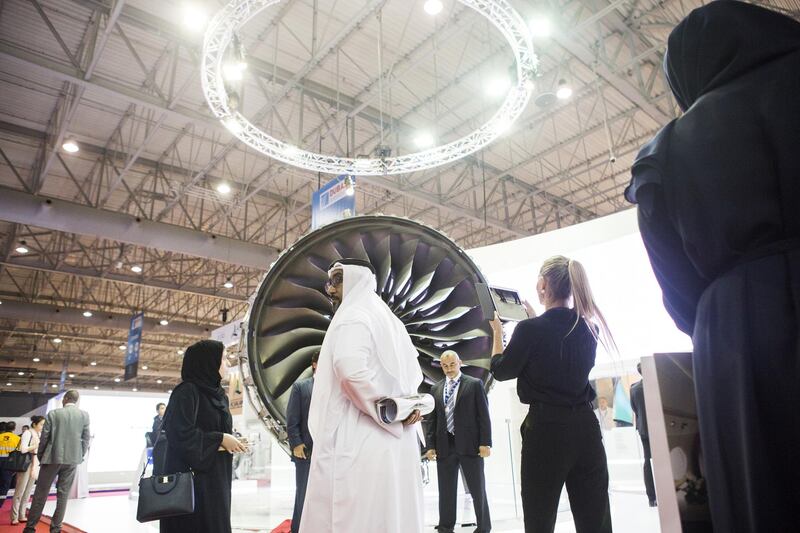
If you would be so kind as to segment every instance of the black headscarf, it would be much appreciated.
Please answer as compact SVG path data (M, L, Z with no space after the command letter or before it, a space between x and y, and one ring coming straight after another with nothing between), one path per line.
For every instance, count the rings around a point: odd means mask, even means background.
M730 0L718 0L694 10L674 28L669 37L664 67L668 82L681 109L685 112L703 95L734 80L767 63L800 49L800 23L779 13L751 4ZM792 76L798 73L785 73Z
M214 406L227 411L228 405L227 395L221 385L221 377L219 372L224 350L224 346L221 342L213 340L202 340L188 347L184 355L181 373L182 381L192 383L204 394L209 398Z

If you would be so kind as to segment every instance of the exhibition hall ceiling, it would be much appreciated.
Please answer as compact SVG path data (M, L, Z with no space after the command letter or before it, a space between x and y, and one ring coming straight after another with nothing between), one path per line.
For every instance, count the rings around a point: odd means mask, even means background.
M166 391L177 382L182 348L230 319L241 317L265 270L278 254L310 229L312 192L333 176L306 171L269 158L240 143L209 111L201 86L202 24L226 3L218 0L0 0L0 390L38 390L57 384L63 370L72 386L129 389L135 384L118 382L127 332L124 318L141 309L158 323L146 333L137 389ZM531 26L539 64L533 97L519 119L486 149L450 164L411 174L357 178L356 211L406 216L444 231L464 249L511 240L625 210L622 194L636 150L678 112L660 68L669 30L701 1L605 0L509 1ZM486 122L497 111L514 76L514 60L507 41L486 19L456 0L442 0L442 11L434 16L426 12L426 0L283 0L246 24L239 36L247 66L237 84L242 113L272 136L306 150L340 156L373 157L381 146L397 156L455 140ZM759 2L797 18L800 2Z

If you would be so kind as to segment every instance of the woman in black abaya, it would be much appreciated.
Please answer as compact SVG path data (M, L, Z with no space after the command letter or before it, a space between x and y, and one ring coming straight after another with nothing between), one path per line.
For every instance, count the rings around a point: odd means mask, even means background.
M160 533L231 533L231 509L232 453L243 452L245 447L232 434L232 421L225 392L221 385L221 379L227 367L223 354L224 348L222 343L206 339L189 347L185 352L181 373L182 381L172 392L163 423L168 445L163 473L194 471L195 511L191 514L161 520Z
M684 114L665 127L640 153L632 169L633 178L625 197L638 204L640 229L667 308L679 327L693 337L695 384L705 468L715 532L797 532L800 516L800 347L798 335L800 320L800 95L800 22L759 7L734 1L716 1L694 11L670 33L665 65L668 81Z

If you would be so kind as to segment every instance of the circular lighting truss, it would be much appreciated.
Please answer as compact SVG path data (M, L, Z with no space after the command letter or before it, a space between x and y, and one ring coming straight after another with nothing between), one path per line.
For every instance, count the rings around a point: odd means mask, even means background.
M419 390L425 392L444 376L438 362L446 349L455 349L464 363L463 372L481 380L488 389L492 381L489 369L492 345L491 330L480 306L475 283L486 283L483 275L469 257L451 240L434 229L404 218L371 215L351 218L332 223L303 237L285 252L268 271L253 299L246 319L245 354L240 363L247 394L262 420L284 446L286 437L286 410L293 383L311 376L311 356L320 348L333 313L333 307L325 292L328 266L336 259L351 257L369 260L376 268L378 293L405 326L418 352L418 361L425 378Z
M267 8L283 0L232 0L210 20L204 39L201 72L203 90L209 107L231 133L251 147L273 158L300 168L337 175L348 174L370 176L408 173L438 166L458 160L485 147L506 131L521 114L530 99L538 60L534 52L529 28L518 13L507 0L456 0L490 20L508 41L516 60L516 83L508 92L498 111L484 124L472 132L450 143L402 156L379 158L345 158L308 151L270 136L238 112L238 96L228 94L223 75L224 65L229 56L226 52L240 29L251 19Z

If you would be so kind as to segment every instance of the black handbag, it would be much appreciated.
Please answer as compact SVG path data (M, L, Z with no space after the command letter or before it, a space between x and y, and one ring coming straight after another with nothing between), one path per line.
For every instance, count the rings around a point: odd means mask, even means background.
M158 457L166 461L166 448L168 444L166 435L162 432L153 450L154 466L154 475L145 479L146 463L139 480L139 496L137 508L137 520L141 523L194 513L194 475L192 471L155 475L155 467ZM157 453L156 448L160 448Z
M24 472L28 470L32 462L32 453L23 453L17 449L9 453L5 461L4 469L15 472Z

